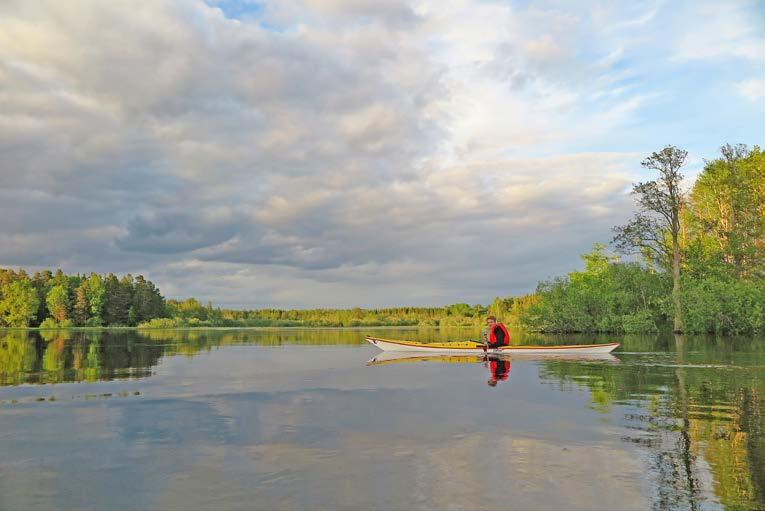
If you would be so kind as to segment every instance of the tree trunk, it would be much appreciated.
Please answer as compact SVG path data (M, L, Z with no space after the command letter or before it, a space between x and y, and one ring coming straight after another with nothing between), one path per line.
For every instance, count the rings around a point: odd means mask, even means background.
M677 234L673 234L673 239L672 243L673 247L672 268L673 287L672 294L674 309L674 332L679 334L682 330L680 294L680 253Z

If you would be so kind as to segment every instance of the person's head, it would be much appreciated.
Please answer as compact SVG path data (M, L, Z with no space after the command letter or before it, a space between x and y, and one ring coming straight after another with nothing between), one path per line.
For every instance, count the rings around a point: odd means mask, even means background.
M495 325L497 321L495 316L488 316L486 320L487 325L491 327L491 326Z
M491 379L487 381L487 384L491 387L496 387L497 383L497 380L495 379Z

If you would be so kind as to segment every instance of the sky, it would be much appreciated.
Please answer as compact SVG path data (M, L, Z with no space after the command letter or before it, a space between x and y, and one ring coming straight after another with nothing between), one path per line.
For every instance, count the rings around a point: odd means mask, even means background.
M329 307L487 303L495 297L532 292L539 281L576 269L593 242L610 242L612 226L623 223L633 212L630 183L651 178L640 168L641 159L670 143L688 150L688 184L723 143L763 144L765 131L765 1L551 1L206 0L68 0L0 1L0 267L146 275L169 297L196 297L226 307Z

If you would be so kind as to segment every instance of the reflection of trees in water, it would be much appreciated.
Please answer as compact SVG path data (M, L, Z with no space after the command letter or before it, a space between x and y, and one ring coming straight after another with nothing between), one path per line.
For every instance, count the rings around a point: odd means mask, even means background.
M24 331L9 331L4 334L0 334L0 385L24 383L24 375L33 370L37 356L34 344L29 338L28 332Z
M85 330L43 330L37 331L9 330L0 332L0 385L13 385L23 383L49 383L105 380L148 376L161 357L182 354L191 356L220 346L245 344L268 346L291 345L364 345L364 331L358 330L292 328L287 329L231 330L200 329L180 330L127 330L123 331ZM400 335L401 331L388 331ZM446 330L439 335L449 335Z
M90 331L53 330L37 332L15 331L0 334L0 385L27 383L56 383L63 382L108 380L119 378L140 377L148 375L163 353L163 347L149 342L143 343L136 342L136 336L133 332L117 333Z
M762 431L752 430L746 422L762 423L760 412L747 411L757 389L740 387L730 401L722 402L714 398L702 402L690 392L687 397L663 398L663 409L657 410L643 422L642 431L650 441L640 444L647 445L654 471L658 493L656 509L699 508L699 504L713 496L728 509L762 509L765 502L762 491L763 487ZM682 384L683 374L678 374L678 385ZM706 481L705 474L711 474L713 481ZM692 392L694 383L690 382L688 387Z
M615 404L638 405L647 412L625 415L625 426L636 433L625 436L625 440L639 445L648 456L649 474L655 490L653 509L701 509L703 503L716 500L727 509L763 509L765 505L765 448L763 436L763 386L765 382L758 368L762 363L727 369L686 363L686 353L695 352L703 346L706 360L729 360L729 345L700 343L689 350L684 339L677 339L677 358L652 365L650 360L633 365L628 363L619 365L558 361L544 362L541 366L541 378L567 386L585 386L591 390L593 406L596 410L607 410Z
M171 355L182 354L191 355L217 347L235 345L279 346L284 345L360 345L365 343L363 332L356 330L326 329L308 329L291 328L287 329L229 330L201 329L175 330L139 330L135 337L143 342L162 345L165 355Z

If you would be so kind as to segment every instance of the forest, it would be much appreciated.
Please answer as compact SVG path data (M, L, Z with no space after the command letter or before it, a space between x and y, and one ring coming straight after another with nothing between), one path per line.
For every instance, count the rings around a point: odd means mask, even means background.
M465 326L479 322L488 309L480 305L456 304L444 307L404 307L380 309L329 309L283 310L278 309L236 310L216 308L211 303L203 304L195 298L183 300L165 299L153 283L142 276L125 275L119 278L115 274L66 275L59 269L54 273L48 270L34 273L31 277L24 269L0 269L0 327L18 328L35 327L46 329L81 327L126 327L159 328L290 326L333 327L364 326Z
M60 269L53 273L48 270L37 272L30 277L26 270L0 269L0 326L11 327L21 327L38 326L42 328L121 326L130 326L159 317L165 316L167 312L167 303L157 287L141 275L126 275L120 278L111 273L105 276L94 273L88 275L65 275Z
M686 191L682 168L688 153L670 145L644 159L643 166L658 175L654 180L633 185L637 214L625 225L615 227L612 244L595 243L591 252L582 256L584 268L540 283L533 293L524 296L497 298L489 305L459 303L442 307L416 307L288 310L274 309L238 310L217 308L193 298L182 300L165 299L154 284L140 275L65 275L61 270L36 272L30 277L25 270L0 269L0 327L24 328L107 327L129 327L154 328L292 326L319 327L386 326L479 326L488 313L499 317L511 326L537 332L584 332L643 333L671 329L678 332L732 335L759 335L765 333L765 153L758 147L725 145L716 159L707 161L691 188Z

